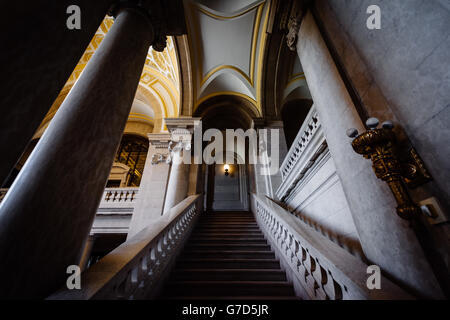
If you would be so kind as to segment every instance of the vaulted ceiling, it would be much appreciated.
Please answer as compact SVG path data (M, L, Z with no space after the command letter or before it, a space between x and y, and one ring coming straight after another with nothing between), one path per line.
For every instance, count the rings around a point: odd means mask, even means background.
M229 95L238 96L249 101L261 112L260 102L264 51L267 36L266 32L271 4L271 0L184 0L184 4L191 57L194 73L194 110L203 102L211 98L221 95Z
M175 117L179 116L180 110L180 95L178 59L174 43L172 37L168 37L167 46L163 52L157 52L150 47L146 60L132 107L128 120L130 122L137 122L145 124L155 132L161 131L165 129L163 119L167 117ZM47 127L55 114L99 46L115 21L112 17L107 16L102 22L77 65L35 134L34 138L39 138Z

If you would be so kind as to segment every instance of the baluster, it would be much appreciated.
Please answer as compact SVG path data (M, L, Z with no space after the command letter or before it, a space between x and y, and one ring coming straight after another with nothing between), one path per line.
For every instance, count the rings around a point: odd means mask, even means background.
M327 276L328 281L323 285L323 288L328 297L332 300L342 300L342 289L340 285L336 282L332 276L332 274L329 270Z
M313 258L315 266L314 270L312 273L314 280L315 278L316 286L315 285L316 292L316 296L317 296L321 299L328 299L327 295L323 289L323 285L327 283L328 280L326 271L321 267L318 259L317 258L315 259Z
M290 232L288 235L289 239L289 243L287 253L288 259L291 265L294 261L295 253L295 247L294 238L292 234Z
M306 288L309 292L311 296L315 296L315 290L317 286L316 282L312 274L313 273L315 269L315 265L314 261L310 255L308 249L306 249L305 260L304 259L303 264L305 267L305 272Z

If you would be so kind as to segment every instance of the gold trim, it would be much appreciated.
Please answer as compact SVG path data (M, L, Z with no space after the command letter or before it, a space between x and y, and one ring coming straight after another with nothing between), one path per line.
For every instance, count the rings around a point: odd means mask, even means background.
M226 69L231 69L237 72L245 78L252 86L253 88L253 81L245 72L238 68L232 65L221 65L221 66L213 68L212 70L208 72L208 73L203 79L200 84L200 87L202 87L209 78L214 74L221 70Z
M164 99L162 97L159 92L159 91L152 87L149 87L149 91L151 92L153 91L156 95L159 100L160 100L163 107L164 112L164 116L167 117L168 113L168 109Z
M202 103L211 98L222 95L231 95L240 97L245 99L252 103L252 104L256 106L257 105L257 101L247 95L238 92L230 91L223 91L219 92L216 92L203 97L202 98L198 100L198 104L197 104L195 109Z
M255 4L249 8L246 9L234 15L230 16L221 16L213 13L207 10L197 3L192 3L197 9L206 15L212 18L214 18L218 20L230 20L241 16L251 11L265 2L264 0L263 0L259 3Z
M261 89L262 83L262 76L263 67L262 63L264 58L264 50L266 45L267 35L266 31L272 2L268 1L267 9L264 23L262 33L262 37L260 43L259 53L258 60L258 76L256 92L257 98L257 104L256 106L260 113L260 117L261 115L262 117L261 95L262 95Z
M129 118L134 118L146 120L150 122L154 121L154 118L151 117L144 114L131 112L129 115Z
M290 85L291 85L299 80L304 79L306 79L304 74L300 74L296 75L292 78L291 78L286 86L287 89Z
M252 44L250 53L249 76L241 69L235 66L229 65L223 65L216 67L211 70L203 77L203 68L200 64L200 74L202 78L200 82L200 87L202 87L209 78L217 72L224 69L231 69L237 72L242 75L247 82L254 88L254 81L256 53L257 42L259 35L261 18L265 3L265 1L247 10L245 13L252 11L253 9L257 9L256 15L253 24Z
M217 92L206 96L198 100L198 89L196 84L193 89L195 101L193 111L194 113L199 105L208 99L216 96L226 94L238 96L244 98L252 103L258 111L260 116L262 115L261 97L262 75L263 66L262 65L267 37L266 28L267 30L268 20L272 3L266 0L248 9L246 13L257 7L260 12L257 12L256 22L259 13L260 17L261 18L267 3L267 7L262 32L260 31L260 19L259 23L255 24L253 38L255 45L252 44L252 52L251 59L253 59L253 63L251 69L254 75L256 56L255 54L257 45L257 40L259 37L259 33L261 32L261 41L259 42L258 61L257 69L258 68L257 86L256 89L257 101L247 96L247 95L236 92ZM187 25L188 29L188 42L191 48L195 49L198 59L193 59L194 71L196 66L200 69L200 78L203 77L202 65L197 62L202 60L201 51L199 48L198 42L194 42L192 36L192 27L195 30L200 30L196 19L192 19L192 25L188 23ZM200 88L204 83L204 82L216 72L225 67L223 65L212 70L206 75L209 77L200 81ZM196 7L194 3L189 2L188 10L193 17ZM243 71L236 67L236 71L242 75ZM258 26L257 32L255 32L255 27ZM254 89L254 83L250 82L252 86ZM248 75L245 76L246 80L248 81ZM195 77L197 80L198 76L198 72Z

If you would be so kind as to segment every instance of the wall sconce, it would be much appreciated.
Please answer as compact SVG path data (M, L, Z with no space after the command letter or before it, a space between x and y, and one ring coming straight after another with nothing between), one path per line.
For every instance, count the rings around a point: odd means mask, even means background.
M229 176L229 170L230 168L228 164L225 164L224 166L225 176Z
M431 180L431 177L426 170L422 161L413 148L408 153L400 154L395 134L393 131L394 125L392 121L387 121L383 123L381 128L377 128L379 124L379 120L375 118L371 118L367 120L366 125L371 129L359 135L357 129L351 129L347 130L347 134L350 138L354 138L352 145L355 152L362 155L373 162L373 169L377 177L388 184L398 204L397 213L403 219L410 220L421 214L421 209L412 200L407 190L406 186L415 187Z

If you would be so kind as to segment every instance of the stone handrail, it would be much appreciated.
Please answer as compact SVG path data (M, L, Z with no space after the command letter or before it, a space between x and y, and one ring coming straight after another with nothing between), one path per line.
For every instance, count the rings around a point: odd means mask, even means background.
M386 278L381 275L381 290L370 290L367 286L367 280L370 275L367 271L368 265L363 262L315 231L301 224L296 218L272 201L252 194L252 209L259 225L281 262L289 277L294 283L294 287L302 287L307 294L304 298L309 299L354 300L379 299L414 299L409 294Z
M303 152L316 133L320 127L319 117L313 105L310 111L307 116L294 141L280 168L281 173L283 182L287 178L295 166L297 162L300 158Z
M188 197L135 236L121 245L103 258L93 266L81 274L81 290L75 290L62 289L48 298L52 300L69 299L81 300L90 299L136 299L153 298L158 291L169 273L177 255L188 237L202 209L202 198L198 195Z

